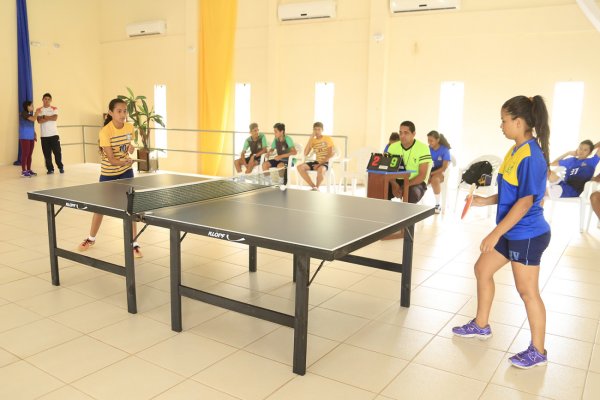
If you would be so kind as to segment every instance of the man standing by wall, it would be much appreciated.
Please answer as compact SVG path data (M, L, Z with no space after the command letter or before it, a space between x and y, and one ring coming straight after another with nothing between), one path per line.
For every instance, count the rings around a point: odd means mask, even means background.
M55 161L60 173L64 173L64 167L62 161L62 156L61 152L60 139L58 133L57 126L58 108L51 106L52 101L52 97L50 93L44 93L42 100L44 105L35 112L38 114L37 120L40 125L42 150L44 155L47 172L49 174L54 174L54 168L52 160L52 154L53 152Z

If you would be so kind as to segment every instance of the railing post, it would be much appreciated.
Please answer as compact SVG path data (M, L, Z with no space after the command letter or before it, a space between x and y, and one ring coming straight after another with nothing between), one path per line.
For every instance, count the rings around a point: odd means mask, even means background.
M87 161L86 160L86 152L85 133L85 125L81 125L82 139L83 153L83 157L84 165Z

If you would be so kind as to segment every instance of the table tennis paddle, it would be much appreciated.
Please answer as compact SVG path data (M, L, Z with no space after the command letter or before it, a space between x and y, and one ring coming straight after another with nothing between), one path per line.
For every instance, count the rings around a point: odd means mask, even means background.
M476 184L472 184L469 190L469 194L467 196L466 200L465 205L462 212L461 219L463 219L471 206L473 199L473 193L476 188Z

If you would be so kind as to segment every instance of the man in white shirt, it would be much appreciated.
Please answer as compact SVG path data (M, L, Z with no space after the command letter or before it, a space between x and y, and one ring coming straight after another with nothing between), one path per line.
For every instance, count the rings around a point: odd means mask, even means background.
M54 167L52 161L52 154L53 152L55 161L60 173L64 173L64 167L62 161L62 156L61 152L60 139L58 133L57 126L58 108L51 106L52 98L51 93L45 93L43 96L43 107L38 108L39 112L38 113L37 121L40 125L40 131L42 150L44 155L47 172L49 174L54 174Z

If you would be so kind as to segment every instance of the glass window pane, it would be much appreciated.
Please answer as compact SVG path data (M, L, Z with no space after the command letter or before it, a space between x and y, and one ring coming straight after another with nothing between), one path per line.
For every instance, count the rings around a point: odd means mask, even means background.
M334 114L334 83L330 82L317 82L315 86L315 99L314 118L314 122L319 121L324 124L324 133L331 135L334 131L334 123L333 118Z
M438 129L447 139L454 150L459 151L463 127L464 93L464 82L450 81L441 82L440 93L440 102L438 122Z
M235 83L235 99L234 120L235 140L234 150L237 159L237 154L241 153L244 141L247 137L249 133L249 126L251 122L251 116L250 112L251 108L251 85L248 83Z
M154 135L155 139L155 147L159 149L167 149L168 145L167 140L167 133L166 129L167 125L167 106L166 85L162 84L156 84L154 87L154 105L155 113L161 116L166 128L164 129L159 125L155 125ZM164 151L159 151L158 154L159 158L167 158L167 150Z
M555 85L551 123L550 147L551 151L551 160L564 152L564 149L573 150L578 146L583 104L584 87L584 83L579 81L577 82L557 82Z

